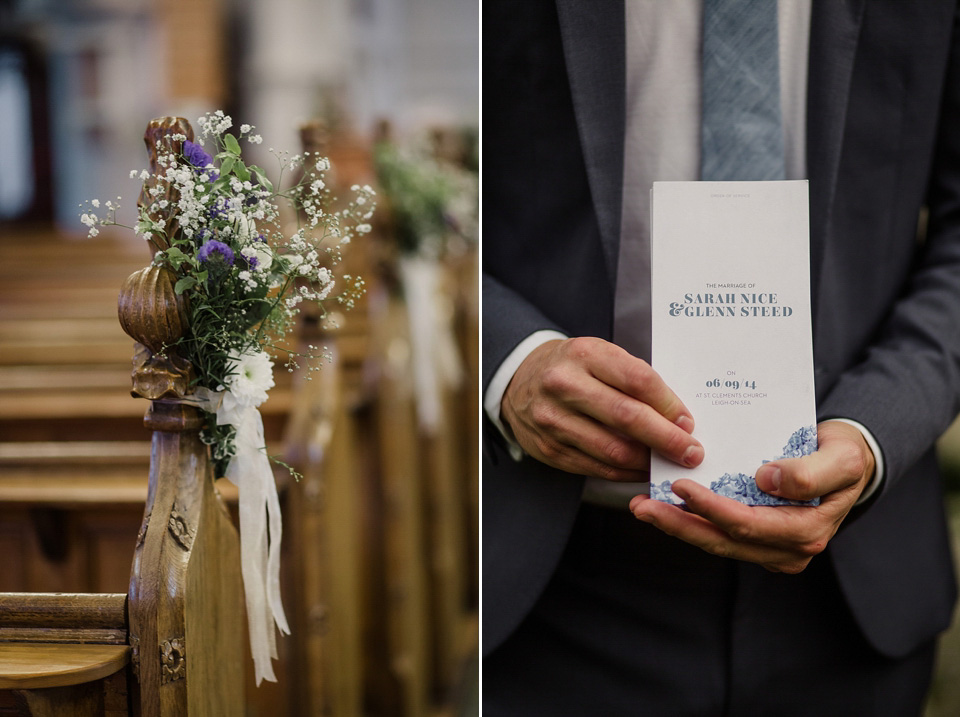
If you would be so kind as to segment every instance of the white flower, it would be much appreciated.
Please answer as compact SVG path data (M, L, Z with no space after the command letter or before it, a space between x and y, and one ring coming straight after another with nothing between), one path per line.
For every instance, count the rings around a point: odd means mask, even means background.
M273 260L273 254L262 242L254 245L256 249L257 267L256 266L257 271L266 271L272 266Z
M243 241L251 241L256 238L257 234L256 224L246 216L241 213L236 216L236 221L235 226L238 237Z
M273 364L269 355L262 351L252 350L239 355L229 355L227 362L227 369L230 374L224 381L226 387L241 406L257 407L268 398L268 391L274 386L273 369Z

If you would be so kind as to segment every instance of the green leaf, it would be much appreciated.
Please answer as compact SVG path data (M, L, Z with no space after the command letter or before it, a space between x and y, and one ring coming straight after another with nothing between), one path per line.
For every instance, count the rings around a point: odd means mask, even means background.
M272 183L268 178L263 170L256 166L250 166L249 168L257 178L260 185L272 193L274 191L274 187Z
M174 268L179 267L183 262L187 260L187 256L178 248L175 246L171 246L165 252L167 260L171 263Z
M238 160L233 168L233 172L241 181L245 182L250 180L250 173L247 169L243 162Z
M232 134L228 133L223 136L224 147L227 151L236 156L239 156L241 152L240 146L236 138Z
M197 279L191 276L187 276L178 280L175 286L175 293L180 296L185 291L191 288L197 284Z
M212 190L215 194L223 191L230 186L230 182L229 177L225 176L221 176L219 179L214 182L212 186Z
M220 169L222 175L226 175L230 173L234 167L237 160L235 156L229 155L222 163Z

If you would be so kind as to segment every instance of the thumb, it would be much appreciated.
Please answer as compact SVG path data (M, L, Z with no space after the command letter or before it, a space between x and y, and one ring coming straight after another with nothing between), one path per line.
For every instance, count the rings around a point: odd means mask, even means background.
M845 424L833 423L828 430L823 430L827 424L821 424L818 450L806 456L775 461L763 465L756 473L756 482L760 489L771 494L794 500L809 500L854 485L872 470L868 457L869 449L857 429Z

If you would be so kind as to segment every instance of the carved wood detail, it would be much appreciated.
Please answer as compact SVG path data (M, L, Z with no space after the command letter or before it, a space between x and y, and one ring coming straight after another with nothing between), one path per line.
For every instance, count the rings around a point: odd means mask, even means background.
M187 331L187 304L185 299L174 292L175 276L167 269L155 266L148 266L130 275L122 286L118 302L118 316L124 331L138 342L133 356L132 395L153 400L168 398L182 398L188 391L194 376L191 365L177 354L175 344Z
M129 643L131 647L131 666L135 678L139 680L140 653L139 636L131 633L129 636Z
M144 541L148 524L150 519L150 513L148 512L145 516L143 520L135 542L135 550L141 547Z
M178 512L175 505L169 516L168 528L169 532L179 546L185 550L189 550L193 542L193 536L187 523L185 518Z
M161 682L163 684L186 677L186 658L185 639L181 637L163 641L159 647L162 673Z

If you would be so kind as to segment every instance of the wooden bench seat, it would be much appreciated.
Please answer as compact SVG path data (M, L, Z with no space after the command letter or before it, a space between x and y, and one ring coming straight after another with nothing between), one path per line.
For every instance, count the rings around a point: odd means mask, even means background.
M125 645L102 645L50 643L32 643L28 644L0 644L0 689L29 689L65 687L98 681L124 669L129 662L131 649Z
M0 692L0 701L0 706L24 703L33 717L43 717L56 715L99 716L107 712L127 714L128 692L128 665L132 656L128 640L126 594L66 594L0 593Z

